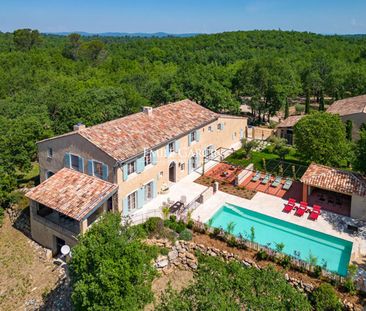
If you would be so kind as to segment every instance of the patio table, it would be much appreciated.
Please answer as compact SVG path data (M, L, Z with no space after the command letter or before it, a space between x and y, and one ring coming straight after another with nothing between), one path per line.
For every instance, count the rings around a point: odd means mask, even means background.
M176 202L172 205L171 205L169 209L170 213L175 213L181 209L184 205L181 201L178 201Z

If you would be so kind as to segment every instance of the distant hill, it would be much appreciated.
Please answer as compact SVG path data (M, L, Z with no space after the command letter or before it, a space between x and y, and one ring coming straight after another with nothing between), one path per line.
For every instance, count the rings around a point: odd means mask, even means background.
M163 32L149 33L137 33L115 32L92 33L87 32L76 31L74 32L49 32L44 34L66 36L70 34L71 33L77 33L81 35L82 36L90 37L91 36L112 37L140 37L149 38L154 37L158 38L171 37L193 37L197 35L199 35L199 33L194 33L172 34Z

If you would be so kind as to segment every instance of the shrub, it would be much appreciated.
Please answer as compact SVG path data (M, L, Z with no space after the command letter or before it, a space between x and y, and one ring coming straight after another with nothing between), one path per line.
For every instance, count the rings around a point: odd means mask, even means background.
M314 275L317 279L318 278L321 276L322 272L322 267L318 265L317 264L314 268Z
M234 236L232 236L228 239L227 240L227 245L231 247L238 247L239 245L238 241L237 240Z
M151 217L144 223L143 227L147 233L151 234L152 233L156 233L161 230L164 226L164 223L162 219L158 217Z
M345 291L350 293L353 294L356 292L356 288L355 283L353 280L354 279L347 278L345 281L343 286L344 286Z
M213 238L216 238L220 235L221 231L219 228L214 228L212 235Z
M170 250L169 248L165 247L160 247L160 254L165 256L168 255L168 254Z
M192 240L192 232L190 230L186 229L185 229L180 233L179 238L181 240L189 241Z
M268 259L269 255L268 254L265 250L262 249L258 251L256 255L256 258L259 260L264 260Z
M176 215L170 215L170 217L169 218L171 222L176 222Z
M284 256L283 256L280 262L280 265L285 268L289 268L291 265L291 257L287 255L286 255Z
M320 311L338 311L342 310L342 305L339 298L336 293L334 289L331 285L327 283L322 283L318 288L313 291L310 298L315 308L315 310Z
M176 220L175 216L173 214L174 218L173 219L165 220L164 222L164 226L169 228L177 232L177 233L181 233L186 227L185 223L182 221L180 221L176 222Z
M192 219L188 221L187 226L188 229L192 229L194 225L194 221Z

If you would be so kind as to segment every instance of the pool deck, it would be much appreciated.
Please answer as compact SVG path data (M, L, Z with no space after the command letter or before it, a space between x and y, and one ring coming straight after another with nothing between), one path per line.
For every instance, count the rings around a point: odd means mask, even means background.
M204 222L208 221L218 210L223 205L227 203L243 207L250 210L257 212L282 220L301 226L321 232L347 240L353 242L352 256L350 260L356 260L362 256L366 255L366 241L359 237L354 237L347 233L337 230L337 226L330 221L332 218L329 212L323 211L319 218L315 221L308 219L308 213L306 213L301 217L295 216L292 210L289 214L282 212L284 205L287 201L281 198L260 192L257 192L255 196L250 200L231 195L224 192L219 191L201 205L193 212L192 217L196 220Z

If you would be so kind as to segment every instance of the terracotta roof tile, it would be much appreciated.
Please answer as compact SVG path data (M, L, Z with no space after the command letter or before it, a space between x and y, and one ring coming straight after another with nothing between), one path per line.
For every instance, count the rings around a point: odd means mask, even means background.
M198 127L218 119L219 115L205 108L198 104L186 99L181 101L154 108L151 117L143 112L137 113L118 119L81 130L78 133L90 141L118 161L122 161L141 153L146 148L151 148L173 139Z
M340 100L334 102L327 110L327 112L341 115L341 116L358 113L366 113L366 95L361 95L359 96L353 97Z
M277 125L277 128L292 127L297 124L297 123L300 119L304 117L304 115L298 115L294 116L290 116L282 121L281 123Z
M341 170L312 163L308 168L304 175L302 176L301 181L306 184L311 186L349 195L356 194L360 196L366 196L366 180L359 174L348 171Z
M119 186L95 177L84 174L68 168L63 168L54 175L31 190L26 195L27 197L61 213L79 221L91 211L94 207L105 199L109 195L116 191Z

